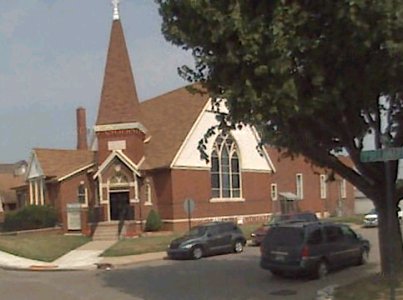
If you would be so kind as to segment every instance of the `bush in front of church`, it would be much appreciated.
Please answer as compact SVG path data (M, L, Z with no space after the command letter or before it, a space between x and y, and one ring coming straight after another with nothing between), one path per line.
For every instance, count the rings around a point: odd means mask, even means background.
M162 226L162 222L160 216L156 211L152 209L149 213L146 222L145 227L145 231L156 231L160 230Z
M52 207L48 206L42 206L30 205L16 211L6 213L3 228L4 231L16 231L36 229L54 227L57 223L57 214L56 210Z

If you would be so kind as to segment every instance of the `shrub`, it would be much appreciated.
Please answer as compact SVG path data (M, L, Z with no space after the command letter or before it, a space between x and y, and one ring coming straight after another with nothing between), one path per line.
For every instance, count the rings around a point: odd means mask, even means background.
M57 215L56 211L53 207L47 206L43 206L29 205L31 206L26 206L19 210L11 212L6 213L4 222L3 227L4 231L15 231L35 229L53 227L57 224Z
M158 213L152 209L149 213L146 222L145 227L145 231L158 231L162 226L162 222L160 217Z

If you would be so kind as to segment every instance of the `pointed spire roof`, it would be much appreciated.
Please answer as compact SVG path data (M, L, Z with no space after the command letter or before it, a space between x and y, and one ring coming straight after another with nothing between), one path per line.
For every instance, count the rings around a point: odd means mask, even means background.
M114 7L113 20L108 51L101 97L96 125L107 125L112 124L140 122L141 116L140 107L128 52L118 10L118 1L113 0Z

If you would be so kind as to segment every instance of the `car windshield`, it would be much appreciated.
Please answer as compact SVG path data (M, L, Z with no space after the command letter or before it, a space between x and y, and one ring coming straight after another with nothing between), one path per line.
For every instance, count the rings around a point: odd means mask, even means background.
M191 228L191 230L185 235L190 236L200 236L204 235L207 229L205 226L199 226L195 227Z
M269 231L266 238L267 238L268 244L274 244L278 246L295 246L299 245L303 242L304 238L304 232L301 228L285 227L277 227L279 228L274 227L273 229Z
M367 213L370 214L377 214L376 209L374 208L372 209Z

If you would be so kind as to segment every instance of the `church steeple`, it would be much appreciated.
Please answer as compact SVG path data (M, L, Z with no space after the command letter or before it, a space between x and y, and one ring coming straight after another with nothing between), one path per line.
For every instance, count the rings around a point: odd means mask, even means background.
M95 130L98 150L97 155L97 160L100 165L117 151L127 157L132 163L137 164L144 158L144 142L146 135L146 130L143 126L139 100L137 95L134 78L128 53L118 8L119 0L113 0L113 19L102 90Z
M104 77L100 103L96 125L106 125L139 122L141 118L140 107L131 66L130 60L127 49L122 26L120 19L118 5L120 0L113 0L113 19Z

